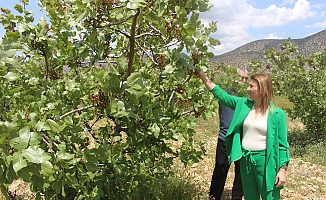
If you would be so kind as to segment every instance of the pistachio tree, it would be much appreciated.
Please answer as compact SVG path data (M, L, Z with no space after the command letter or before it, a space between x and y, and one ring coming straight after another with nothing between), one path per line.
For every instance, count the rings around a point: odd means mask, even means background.
M298 45L290 39L288 39L281 45L279 49L270 49L265 54L265 58L268 62L267 66L262 66L259 62L255 63L253 62L251 66L257 71L269 73L272 78L277 94L287 98L291 102L293 103L293 108L286 110L292 119L299 119L303 124L309 133L324 137L326 134L326 56L326 49L320 52L307 56L302 55L298 53Z
M199 117L208 117L215 114L217 104L208 93L199 79L194 78L193 72L201 66L209 66L209 58L214 55L208 49L220 42L209 35L217 29L216 22L205 24L200 20L199 13L208 11L213 6L206 0L39 0L39 10L47 14L38 21L34 20L33 11L27 10L28 0L23 0L13 8L1 8L0 21L6 31L0 46L0 95L1 101L0 120L0 185L2 193L8 198L7 189L14 180L20 179L28 183L32 191L36 193L36 199L140 199L143 190L148 190L150 185L171 175L171 166L176 158L188 166L199 161L205 152L204 143L196 140L194 128ZM152 191L153 199L158 196L159 191Z

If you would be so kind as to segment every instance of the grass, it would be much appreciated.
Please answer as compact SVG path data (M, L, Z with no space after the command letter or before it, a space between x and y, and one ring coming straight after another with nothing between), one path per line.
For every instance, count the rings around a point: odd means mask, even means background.
M316 164L320 164L326 166L326 148L325 143L326 145L325 133L317 133L319 134L309 132L305 130L295 129L290 132L288 139L291 149L291 156L296 158L300 158Z
M275 105L283 109L291 109L293 107L293 103L289 102L288 99L285 98L280 96L275 96L273 101Z

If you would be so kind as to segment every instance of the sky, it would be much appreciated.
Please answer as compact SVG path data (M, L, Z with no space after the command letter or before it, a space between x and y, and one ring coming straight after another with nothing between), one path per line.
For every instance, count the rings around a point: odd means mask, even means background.
M221 44L210 50L217 56L233 50L241 46L250 42L262 39L285 39L289 38L296 39L301 39L326 29L326 0L209 0L215 6L209 11L200 15L202 22L206 24L213 21L217 21L218 30L210 36L220 40ZM26 9L36 11L35 19L38 21L40 17L46 13L40 13L40 9L37 4L37 0L29 0L30 3ZM0 7L7 8L13 10L14 5L20 2L18 0L0 0ZM4 34L3 28L0 24L0 37Z

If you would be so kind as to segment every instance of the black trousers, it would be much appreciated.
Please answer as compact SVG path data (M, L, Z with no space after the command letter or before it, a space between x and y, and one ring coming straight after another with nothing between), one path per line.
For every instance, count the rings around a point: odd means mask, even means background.
M222 195L230 166L229 162L228 161L226 150L225 141L218 139L216 150L215 166L212 177L210 189L210 196L214 197L216 200L220 200ZM235 176L232 189L232 199L242 199L243 193L241 180L240 171L240 165L239 161L235 161Z

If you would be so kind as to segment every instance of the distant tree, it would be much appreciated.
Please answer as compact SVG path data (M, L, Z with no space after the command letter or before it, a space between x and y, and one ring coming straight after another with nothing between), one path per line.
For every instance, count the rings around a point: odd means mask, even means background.
M271 76L276 89L279 95L286 97L294 104L293 109L288 109L289 116L293 119L299 118L307 130L311 133L326 135L326 54L326 48L324 51L318 52L307 57L297 54L298 50L298 44L293 43L291 39L287 39L281 46L280 52L273 49L271 49L265 53L265 59L270 63L262 67L259 62L255 63L256 62L251 63L251 67L256 71L267 71Z

